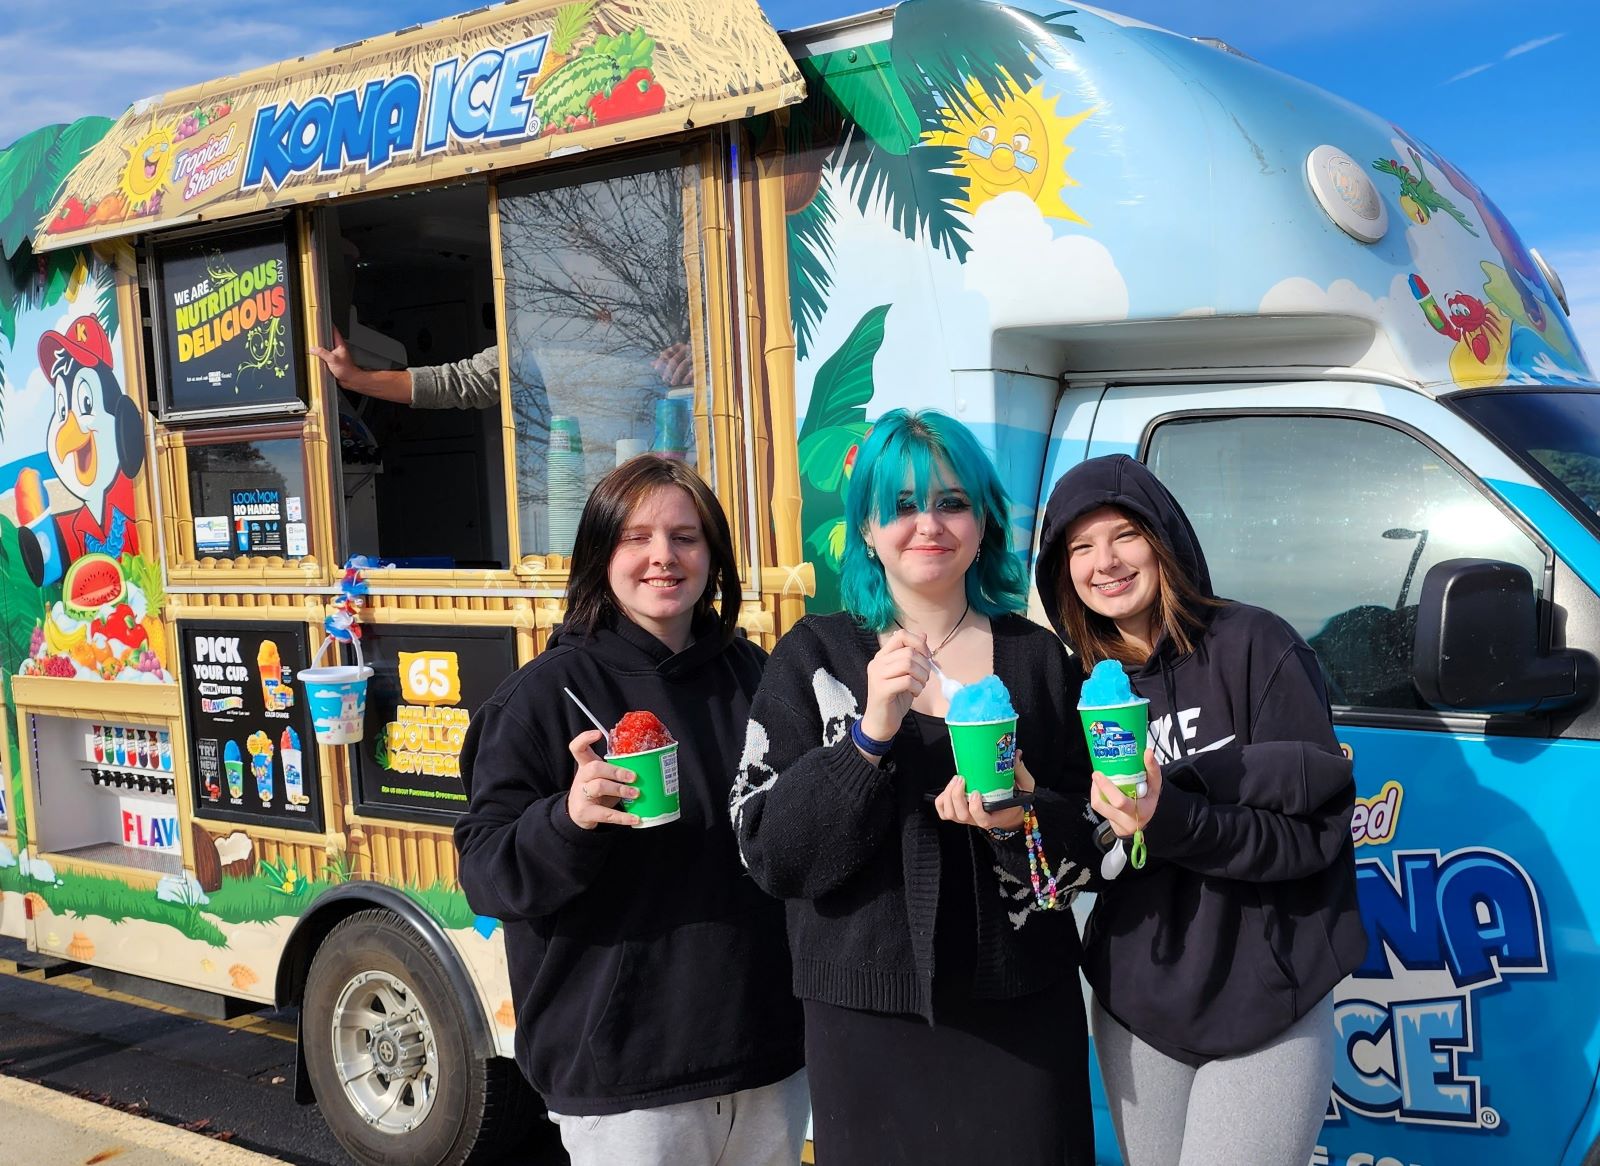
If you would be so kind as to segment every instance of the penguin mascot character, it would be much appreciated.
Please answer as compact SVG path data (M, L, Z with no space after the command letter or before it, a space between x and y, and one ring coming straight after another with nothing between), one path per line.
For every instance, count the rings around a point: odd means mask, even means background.
M39 363L54 387L54 403L47 431L47 456L61 484L81 505L67 513L52 515L38 470L26 468L17 477L16 502L22 560L31 580L38 586L61 579L70 563L87 552L101 552L115 558L138 551L134 481L143 464L144 448L140 410L125 394L115 374L110 339L96 317L87 315L74 319L64 332L47 331L38 342Z

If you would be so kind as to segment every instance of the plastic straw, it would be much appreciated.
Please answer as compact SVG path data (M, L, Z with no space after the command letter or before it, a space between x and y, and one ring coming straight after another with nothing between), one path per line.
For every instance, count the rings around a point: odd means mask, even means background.
M570 688L562 687L565 693L599 731L601 731L607 744L607 750L610 751L610 732L584 703L574 694Z

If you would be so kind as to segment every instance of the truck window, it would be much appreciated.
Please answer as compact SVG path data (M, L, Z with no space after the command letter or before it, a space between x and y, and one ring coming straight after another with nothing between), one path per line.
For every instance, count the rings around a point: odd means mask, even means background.
M327 329L319 343L328 348L332 328L339 329L356 364L367 370L411 369L414 399L410 404L347 389L338 392L339 457L345 557L357 555L416 569L509 568L510 560L487 191L479 182L349 202L323 211L319 224L327 282Z
M523 555L570 554L581 508L598 479L621 461L646 451L693 460L706 474L709 451L696 448L697 367L705 301L694 194L700 168L675 152L506 184L499 191L513 415L517 435L516 484Z
M1335 705L1381 709L1424 709L1410 679L1411 648L1422 581L1433 564L1456 557L1482 557L1518 563L1542 586L1545 558L1541 548L1445 460L1412 436L1383 424L1329 415L1181 418L1153 430L1146 455L1148 463L1184 506L1197 529L1219 595L1266 607L1287 619L1319 654Z
M1574 512L1592 528L1600 531L1600 393L1571 390L1519 389L1456 394L1448 402L1487 432L1560 497L1567 498Z

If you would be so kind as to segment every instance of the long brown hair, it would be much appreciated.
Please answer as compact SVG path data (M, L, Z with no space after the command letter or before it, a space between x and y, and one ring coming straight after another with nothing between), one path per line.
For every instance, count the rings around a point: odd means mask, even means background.
M590 634L618 610L608 579L609 565L628 519L638 505L656 491L674 486L685 490L694 505L711 555L707 587L695 605L697 618L717 611L720 594L720 631L725 640L734 636L741 600L741 586L729 525L721 504L704 480L686 462L645 454L629 460L608 473L597 485L586 502L577 528L567 594L566 626L582 635Z
M1221 605L1222 601L1199 592L1174 550L1149 523L1137 514L1116 505L1108 506L1129 522L1149 544L1156 558L1158 573L1153 626L1157 633L1151 647L1164 635L1182 656L1194 651L1193 634L1205 626L1204 609ZM1101 660L1112 659L1128 665L1140 666L1149 658L1124 639L1113 620L1090 609L1077 593L1070 569L1071 547L1068 541L1056 582L1059 618L1086 674Z

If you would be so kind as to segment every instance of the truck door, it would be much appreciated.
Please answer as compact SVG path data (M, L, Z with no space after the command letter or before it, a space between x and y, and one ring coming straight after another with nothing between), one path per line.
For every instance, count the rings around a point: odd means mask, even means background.
M1501 560L1527 568L1539 593L1543 646L1596 649L1600 603L1531 524L1484 483L1534 483L1508 455L1440 402L1396 386L1325 384L1109 387L1102 396L1085 444L1081 401L1062 424L1064 459L1120 452L1140 457L1173 489L1197 528L1219 595L1269 608L1288 619L1317 651L1328 680L1339 739L1354 758L1359 800L1353 825L1362 912L1370 936L1366 963L1336 991L1340 1051L1317 1163L1434 1166L1563 1161L1594 1087L1599 1003L1593 988L1600 965L1591 922L1600 916L1600 878L1582 827L1593 815L1576 793L1600 756L1595 710L1562 717L1443 715L1425 706L1412 681L1411 656L1419 593L1430 566L1459 556Z

